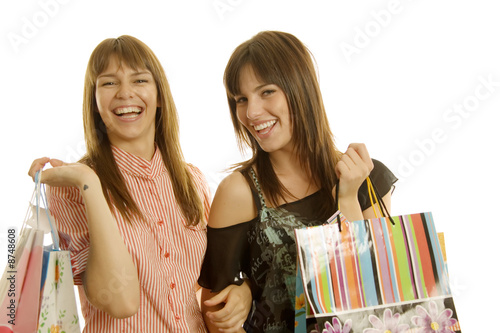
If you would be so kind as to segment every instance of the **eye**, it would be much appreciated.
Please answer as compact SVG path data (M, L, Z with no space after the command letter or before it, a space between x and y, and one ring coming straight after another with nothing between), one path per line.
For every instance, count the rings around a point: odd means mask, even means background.
M272 89L267 89L263 91L262 94L264 96L268 96L273 94L276 90Z
M138 79L134 82L139 83L145 83L150 82L146 79Z
M115 85L115 83L111 81L106 81L102 83L101 86L110 86Z
M247 100L247 98L245 97L235 97L235 100L236 104L241 104L246 102Z

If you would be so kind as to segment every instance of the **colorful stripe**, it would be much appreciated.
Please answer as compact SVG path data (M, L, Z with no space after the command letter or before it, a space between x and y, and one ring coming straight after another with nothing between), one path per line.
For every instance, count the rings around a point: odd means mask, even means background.
M377 294L374 275L373 273L372 256L368 244L370 244L369 235L365 227L365 221L357 221L353 223L353 229L356 240L356 249L358 256L360 276L361 278L361 283L363 294L363 306L366 307L374 306L379 304L379 298Z
M387 249L388 262L388 266L390 274L390 281L392 289L392 294L394 298L394 302L401 302L399 291L395 282L398 279L396 278L397 274L392 247L393 247L392 235L391 228L391 224L387 218L381 218L381 224L384 235L386 249Z
M414 276L411 264L411 258L409 254L409 249L402 217L393 217L394 222L395 221L396 225L393 229L393 234L394 240L396 244L396 252L395 254L397 258L398 264L400 268L400 289L402 289L403 297L403 301L409 301L417 299L417 295L416 290L414 286Z
M354 309L403 302L449 294L449 286L446 267L431 213L424 213L393 217L395 226L386 217L362 221L348 222L341 216L342 230L335 224L300 229L296 230L300 267L302 271L309 302L315 314L341 312Z
M344 259L346 271L346 279L347 289L346 293L348 294L350 301L350 309L356 309L361 307L360 297L359 295L360 293L356 277L356 273L357 269L356 264L356 254L354 248L353 240L351 236L349 223L342 228L341 237L341 246L342 252Z

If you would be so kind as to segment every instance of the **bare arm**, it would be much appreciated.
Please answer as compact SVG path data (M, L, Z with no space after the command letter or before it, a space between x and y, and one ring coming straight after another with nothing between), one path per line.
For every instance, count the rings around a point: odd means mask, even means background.
M73 186L80 190L85 204L90 240L89 256L83 278L83 284L87 297L92 304L115 318L124 318L132 316L137 312L140 302L140 291L137 270L122 238L115 220L104 197L99 179L92 169L85 165L77 163L73 164L67 164L57 160L51 160L47 158L42 158L34 161L28 174L33 177L36 171L41 169L49 161L53 167L42 172L41 177L42 182L51 186Z
M250 288L247 281L240 286L232 285L217 293L213 293L207 289L203 289L201 299L201 308L206 325L210 332L244 332L242 325L246 319L251 308L252 298ZM219 186L213 200L208 223L209 227L218 228L228 227L235 224L250 220L255 217L257 213L253 201L250 189L245 179L241 174L236 172L230 175L223 180Z

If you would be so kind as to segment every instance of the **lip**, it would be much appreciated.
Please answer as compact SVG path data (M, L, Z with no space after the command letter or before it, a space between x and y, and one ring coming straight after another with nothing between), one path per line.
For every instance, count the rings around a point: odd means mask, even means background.
M112 108L112 113L113 113L115 117L121 121L128 122L134 121L140 119L144 113L145 109L145 108L140 106L134 105L127 105L123 106L120 106L113 109Z
M264 139L270 136L274 130L276 125L279 121L277 119L273 119L271 120L263 121L256 123L251 124L253 131L254 135L260 139ZM269 123L269 125L263 128L259 127L267 124ZM259 130L256 129L260 128Z
M266 128L271 127L278 121L275 119L271 119L273 120L262 121L257 123L253 123L252 125L255 131L260 131L265 129Z

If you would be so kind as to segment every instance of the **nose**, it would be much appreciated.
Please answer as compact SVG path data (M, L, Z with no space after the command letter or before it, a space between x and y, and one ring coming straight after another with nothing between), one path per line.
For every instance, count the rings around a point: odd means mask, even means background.
M131 85L125 82L120 84L116 94L117 98L124 99L132 98L133 96L133 89Z
M246 115L248 119L253 120L258 119L262 113L263 109L262 110L262 106L257 100L253 99L253 100L248 99L247 104Z

